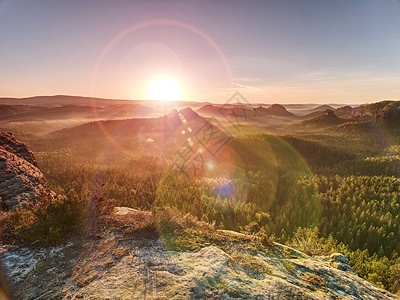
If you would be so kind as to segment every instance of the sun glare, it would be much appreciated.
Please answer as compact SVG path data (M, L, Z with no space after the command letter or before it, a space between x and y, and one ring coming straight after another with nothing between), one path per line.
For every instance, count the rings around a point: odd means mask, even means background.
M147 99L150 100L160 100L164 101L183 100L180 88L179 87L173 80L166 78L160 78L152 83L149 87L148 90L148 94Z

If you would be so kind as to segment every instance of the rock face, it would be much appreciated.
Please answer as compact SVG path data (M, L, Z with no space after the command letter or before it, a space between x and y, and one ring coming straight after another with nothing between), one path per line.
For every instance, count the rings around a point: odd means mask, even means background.
M313 258L284 245L275 244L270 252L256 252L239 250L240 245L234 242L228 252L212 245L206 245L195 251L168 251L164 240L157 235L145 234L141 232L126 232L114 229L95 240L72 240L63 246L49 248L25 247L6 245L0 248L0 255L15 299L182 299L400 299L400 298L358 277L351 269L345 256L336 252L329 257ZM147 215L151 212L142 212L125 208L116 208L113 217L126 221L129 216L133 218L139 214ZM229 231L220 231L228 238L233 241L242 234Z
M37 163L32 152L27 148L25 144L20 142L16 140L13 134L8 132L0 131L0 147L5 150L9 152L14 154L30 163L35 166L38 167Z
M50 192L47 186L47 182L38 167L32 152L22 143L16 140L14 136L10 133L0 131L0 192L1 204L3 209L14 209L18 207L27 207L36 204L42 195L49 194Z

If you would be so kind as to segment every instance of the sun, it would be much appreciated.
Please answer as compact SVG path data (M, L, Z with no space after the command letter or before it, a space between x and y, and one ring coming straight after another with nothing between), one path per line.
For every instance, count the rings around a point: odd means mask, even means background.
M149 86L148 91L147 100L151 100L171 101L176 100L183 100L182 94L180 89L178 85L172 80L168 78L160 78L155 81Z

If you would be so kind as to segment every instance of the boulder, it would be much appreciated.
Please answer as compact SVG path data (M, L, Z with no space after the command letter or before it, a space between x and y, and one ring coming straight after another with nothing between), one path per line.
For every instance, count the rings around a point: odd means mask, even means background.
M330 255L330 257L329 261L331 266L337 269L353 274L355 274L355 273L349 264L349 260L343 254L339 253L334 253Z

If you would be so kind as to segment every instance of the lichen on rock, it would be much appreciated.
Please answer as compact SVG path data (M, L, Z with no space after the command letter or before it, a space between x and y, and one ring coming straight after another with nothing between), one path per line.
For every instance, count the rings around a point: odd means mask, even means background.
M33 154L24 144L20 142L10 133L0 131L0 193L1 205L3 209L14 209L18 207L28 207L36 204L44 197L50 193L46 179L39 169Z

